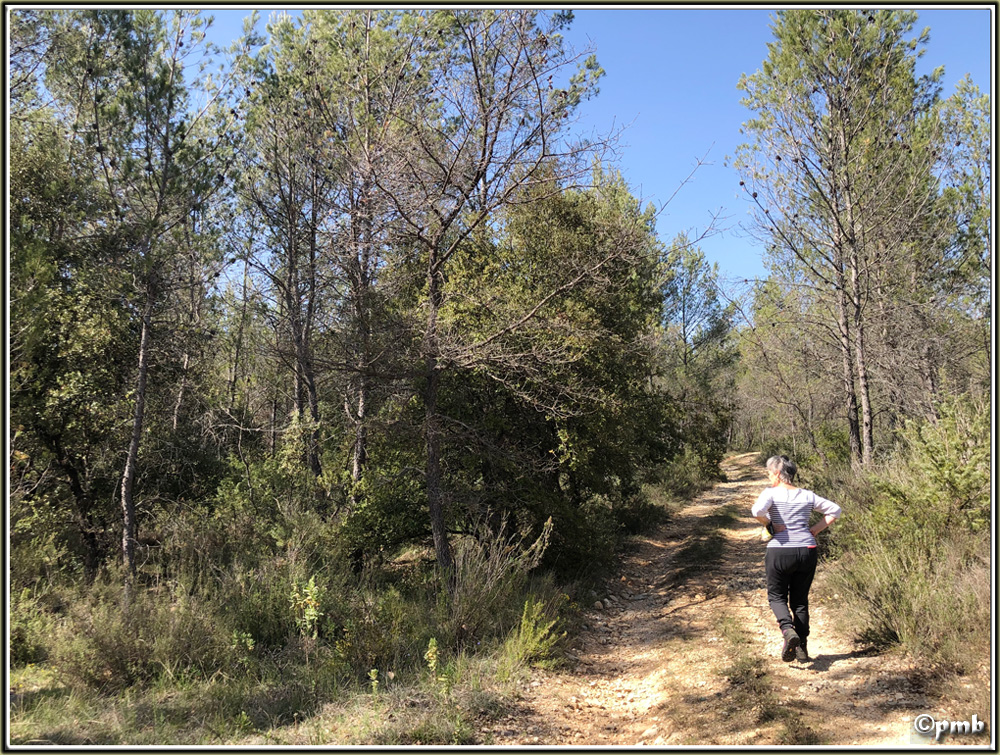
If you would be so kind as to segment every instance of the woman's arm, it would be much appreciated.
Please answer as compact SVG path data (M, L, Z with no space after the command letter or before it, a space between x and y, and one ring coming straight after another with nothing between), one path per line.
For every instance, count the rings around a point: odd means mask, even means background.
M758 522L765 526L772 524L772 533L776 534L787 529L784 525L780 525L772 522L768 512L773 502L771 495L771 489L767 489L761 493L757 500L751 509L751 513Z
M812 492L814 500L814 509L820 513L827 516L831 516L835 519L840 517L842 510L839 505Z
M819 521L810 528L810 531L814 537L819 533L831 525L838 518L827 513L823 519Z

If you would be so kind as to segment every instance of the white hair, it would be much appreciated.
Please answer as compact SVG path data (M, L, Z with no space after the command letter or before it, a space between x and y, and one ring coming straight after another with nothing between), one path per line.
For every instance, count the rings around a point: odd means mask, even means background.
M797 465L785 456L771 456L766 463L766 468L778 477L781 482L791 485L797 472Z

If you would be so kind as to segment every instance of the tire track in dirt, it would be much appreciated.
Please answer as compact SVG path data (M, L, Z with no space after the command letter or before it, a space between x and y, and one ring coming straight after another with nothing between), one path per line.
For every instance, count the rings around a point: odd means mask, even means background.
M608 584L607 595L589 611L571 654L572 668L558 671L533 671L513 712L483 732L484 745L632 746L637 745L836 745L907 746L926 743L911 732L912 719L921 713L951 714L921 692L920 671L896 656L870 653L834 632L831 619L836 600L823 587L822 562L811 596L811 662L784 664L779 658L780 637L765 597L763 565L764 545L758 538L759 525L749 515L750 506L767 481L755 454L743 454L724 461L726 481L705 492L651 536L636 539L623 561L618 579ZM735 676L737 666L748 673Z

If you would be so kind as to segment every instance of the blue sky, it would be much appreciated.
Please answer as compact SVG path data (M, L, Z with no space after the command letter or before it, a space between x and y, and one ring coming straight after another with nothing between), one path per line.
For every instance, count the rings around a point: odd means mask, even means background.
M706 162L663 210L657 225L660 238L667 243L682 230L695 237L707 227L713 214L722 213L715 232L700 244L710 262L718 262L722 279L734 282L764 274L760 247L740 233L739 224L746 218L747 206L739 194L739 176L723 163L742 140L739 127L751 115L740 103L741 93L735 88L742 73L754 73L766 57L773 9L733 7L643 7L636 8L576 9L573 27L564 35L576 50L593 47L605 72L599 96L584 105L577 128L600 131L627 124L618 158L619 167L636 196L660 205L669 199L703 156ZM920 17L914 31L930 26L930 40L917 67L920 74L945 65L943 96L951 95L957 82L968 72L982 91L992 93L993 17L989 8L969 6L916 7ZM239 35L243 19L251 10L207 10L215 19L213 40L224 45ZM260 9L263 24L272 11Z

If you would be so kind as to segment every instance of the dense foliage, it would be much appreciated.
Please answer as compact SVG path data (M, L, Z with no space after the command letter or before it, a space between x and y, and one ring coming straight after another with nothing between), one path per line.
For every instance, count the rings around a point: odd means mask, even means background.
M71 677L90 685L117 689L183 670L199 674L312 643L336 661L334 678L362 678L374 668L420 668L421 647L439 639L443 653L552 625L558 601L524 602L529 576L546 569L566 582L601 575L621 540L663 512L648 499L644 484L679 463L687 490L713 475L725 446L726 408L713 398L728 328L701 252L686 240L667 250L656 237L654 209L641 207L619 175L600 160L608 140L577 140L569 116L595 94L603 72L594 57L570 51L560 34L572 16L525 11L306 11L300 19L281 13L222 52L205 41L206 19L192 11L55 10L15 12L12 18L11 211L11 537L15 664L49 656Z

